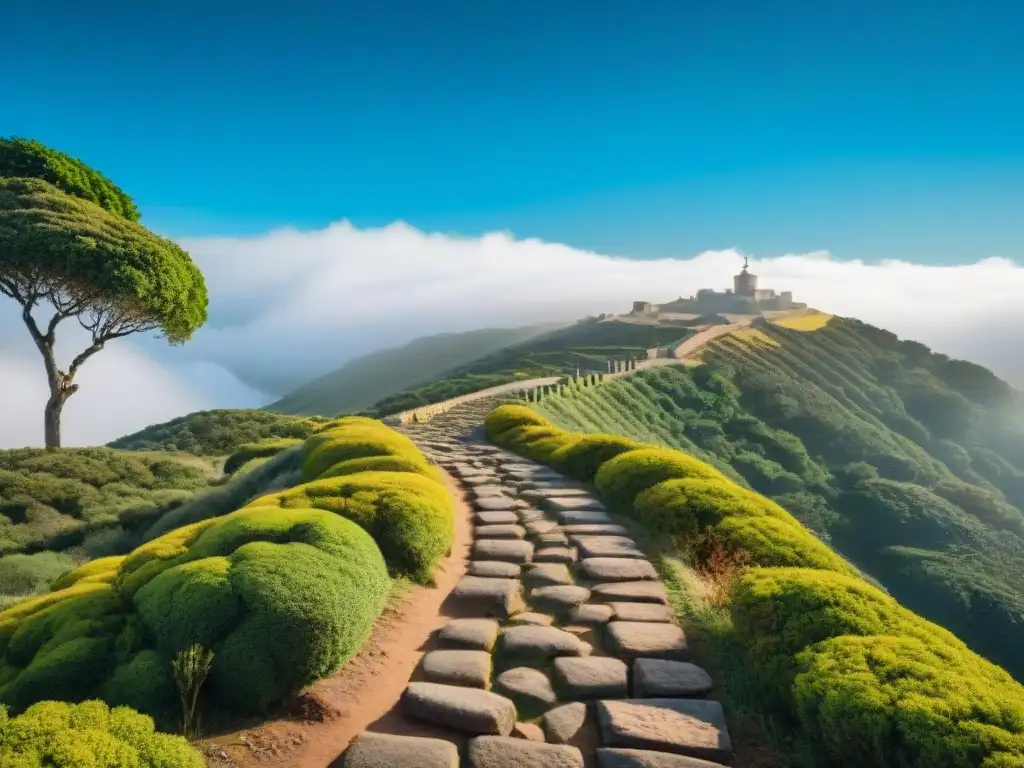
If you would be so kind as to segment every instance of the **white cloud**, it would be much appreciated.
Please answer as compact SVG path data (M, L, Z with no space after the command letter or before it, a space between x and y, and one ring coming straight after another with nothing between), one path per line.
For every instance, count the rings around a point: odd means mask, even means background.
M497 232L474 238L422 232L400 222L381 229L360 230L343 221L316 232L285 229L254 237L184 239L182 243L206 274L211 300L210 321L187 346L173 349L149 339L113 344L83 368L81 390L68 405L66 433L81 441L108 440L127 431L198 408L257 405L261 391L282 391L368 351L435 332L573 318L600 312L625 311L635 298L659 302L690 294L702 287L727 288L742 259L734 249L655 261L636 261ZM751 255L751 266L765 287L793 290L797 299L836 314L855 316L947 353L986 365L1012 380L1024 380L1024 356L1013 338L1024 313L1016 297L1024 293L1024 270L1008 261L990 258L965 266L933 267L895 261L879 264L837 260L821 252L795 255ZM30 441L42 408L42 390L29 405L22 381L41 365L23 350L14 367L0 348L0 392L19 391L0 405L0 445ZM0 317L3 341L25 331Z

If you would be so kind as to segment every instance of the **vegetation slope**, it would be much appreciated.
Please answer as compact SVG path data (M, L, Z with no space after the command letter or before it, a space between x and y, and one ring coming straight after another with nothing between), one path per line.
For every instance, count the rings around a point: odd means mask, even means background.
M378 417L518 380L607 371L607 360L632 360L645 358L647 349L677 343L693 333L687 326L653 326L626 322L600 316L586 318L574 324L501 349L413 388L379 400L363 414Z
M699 567L730 560L741 565L737 578L726 583L728 612L716 639L739 647L748 698L757 700L763 713L780 729L793 733L800 755L811 754L811 764L853 768L1019 768L1024 765L1024 688L1004 670L984 659L949 631L917 615L861 577L856 568L813 535L787 511L763 495L737 485L717 469L687 453L644 444L617 435L564 432L530 407L504 404L489 415L484 425L491 440L593 485L611 510L634 519L690 555Z
M743 484L772 498L914 611L952 630L975 650L1024 679L1024 656L1020 642L1024 608L1024 425L1020 394L982 367L950 358L855 320L836 319L813 333L766 324L721 338L703 353L700 364L660 368L589 387L567 386L563 395L544 398L537 407L558 425L582 431L610 433L683 450L706 461Z
M354 413L370 408L378 401L409 389L509 345L520 343L556 328L558 324L543 324L507 329L482 329L461 333L448 333L419 338L401 346L381 350L350 360L340 368L303 385L268 406L267 410L293 415Z

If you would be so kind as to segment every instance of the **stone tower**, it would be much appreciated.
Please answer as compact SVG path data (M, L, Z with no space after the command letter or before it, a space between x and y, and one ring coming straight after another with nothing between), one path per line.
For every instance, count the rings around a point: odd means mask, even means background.
M745 258L743 267L741 272L734 276L734 293L739 296L754 298L757 290L757 276L748 272L748 260Z

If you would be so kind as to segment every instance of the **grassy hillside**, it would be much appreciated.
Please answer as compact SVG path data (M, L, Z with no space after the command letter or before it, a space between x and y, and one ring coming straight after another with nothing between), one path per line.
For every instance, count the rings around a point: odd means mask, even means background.
M23 449L0 451L0 554L43 549L63 549L80 544L87 533L114 525L120 520L138 516L157 515L163 510L172 509L212 483L220 473L211 463L190 455L149 452L127 452L104 448L68 448L57 451Z
M591 317L574 324L498 350L414 388L405 390L377 401L364 413L377 417L444 400L481 389L523 379L575 374L576 370L597 372L605 371L608 359L640 359L645 357L647 349L680 341L693 333L689 328L677 326L656 327Z
M279 438L305 439L319 428L327 419L294 417L262 410L238 410L221 409L193 413L164 423L149 426L138 432L120 438L110 443L108 447L134 451L181 451L200 456L220 456L231 453L243 445Z
M441 334L417 339L403 346L385 349L353 359L338 369L301 386L266 408L282 414L328 414L353 413L369 408L380 400L408 389L450 370L457 368L506 346L522 342L556 328L558 324L543 324L509 329L483 329L462 333Z
M662 368L544 399L538 407L559 426L587 432L609 432L688 451L778 502L913 610L953 631L973 648L1024 679L1024 651L1019 650L1024 607L1024 429L1020 395L984 368L933 353L927 347L853 320L835 320L813 332L775 326L746 330L712 343L699 365Z

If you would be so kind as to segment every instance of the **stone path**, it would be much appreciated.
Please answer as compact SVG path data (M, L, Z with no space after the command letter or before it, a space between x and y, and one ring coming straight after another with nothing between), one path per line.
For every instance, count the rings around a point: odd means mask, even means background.
M731 764L732 752L721 704L707 697L714 685L706 672L691 662L685 632L676 624L656 572L622 527L615 525L589 490L547 468L484 442L481 425L494 400L471 402L423 424L403 428L429 456L461 481L474 512L474 540L469 570L449 598L454 618L440 630L401 700L403 714L437 731L428 736L365 732L351 744L340 763L349 768L460 768L709 768Z

